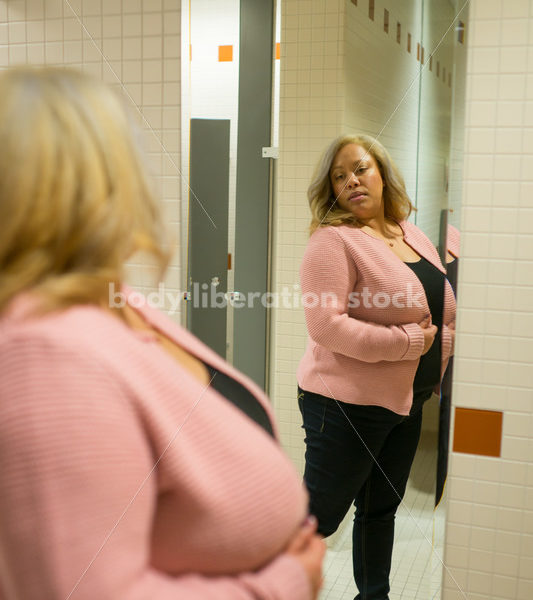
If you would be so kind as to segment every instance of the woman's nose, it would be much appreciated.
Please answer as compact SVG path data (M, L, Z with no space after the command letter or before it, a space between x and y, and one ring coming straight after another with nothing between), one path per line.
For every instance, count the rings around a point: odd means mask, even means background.
M350 186L354 186L359 185L359 180L355 173L356 172L351 172L348 179L348 185Z

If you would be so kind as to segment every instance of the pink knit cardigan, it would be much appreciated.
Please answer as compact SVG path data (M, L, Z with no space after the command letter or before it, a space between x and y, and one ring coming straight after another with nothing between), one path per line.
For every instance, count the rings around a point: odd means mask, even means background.
M358 228L347 226L326 226L318 229L311 235L300 270L302 297L310 340L297 372L298 385L303 389L349 403L382 406L402 415L408 414L412 401L412 385L423 347L423 335L418 325L429 313L423 286L412 270L399 259L383 241ZM429 239L412 222L401 222L405 241L420 255L444 272L437 252ZM451 338L448 327L455 319L455 302L452 289L446 280L442 341L443 373L450 354Z
M455 258L459 258L460 246L460 234L459 230L450 224L448 224L447 229L447 249Z
M80 306L39 318L28 318L22 299L0 321L0 600L309 600L312 592L301 564L282 551L305 517L307 500L297 473L274 439L216 391L205 387L160 347L152 335L136 332L105 311L89 306ZM189 352L245 385L272 417L269 401L257 387L198 340L154 309L141 308L146 319Z

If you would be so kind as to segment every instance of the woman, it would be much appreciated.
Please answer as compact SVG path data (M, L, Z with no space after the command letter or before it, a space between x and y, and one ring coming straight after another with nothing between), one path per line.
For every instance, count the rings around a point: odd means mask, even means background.
M438 447L435 500L435 506L439 504L442 498L447 477L451 410L451 399L453 368L453 357L450 357L447 367L442 379L440 393ZM458 266L460 243L460 231L449 223L447 226L446 245L447 249L446 256L446 277L451 286L456 298L457 296L457 288Z
M307 600L317 598L324 547L312 519L306 521L307 501L297 475L280 448L268 400L255 385L191 335L122 287L120 302L112 290L120 290L124 261L138 250L151 251L163 268L167 258L159 211L149 189L126 114L118 98L104 84L67 70L20 68L0 73L0 474L0 599L5 600L138 600L142 599Z
M403 495L420 434L423 403L432 395L453 347L455 302L436 251L429 239L414 225L406 220L412 209L402 177L381 144L368 136L342 136L333 141L322 157L308 191L312 217L312 232L301 267L301 287L306 299L305 315L310 339L298 369L299 403L306 435L306 459L304 479L310 494L310 510L319 520L318 531L326 537L337 529L353 501L356 507L353 535L354 576L361 600L388 600L395 513Z

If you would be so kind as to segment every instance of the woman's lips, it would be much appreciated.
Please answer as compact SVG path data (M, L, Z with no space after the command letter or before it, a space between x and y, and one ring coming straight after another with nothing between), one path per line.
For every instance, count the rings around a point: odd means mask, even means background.
M362 193L357 193L359 194L353 194L349 197L349 201L352 202L356 202L360 201L366 197L366 195Z

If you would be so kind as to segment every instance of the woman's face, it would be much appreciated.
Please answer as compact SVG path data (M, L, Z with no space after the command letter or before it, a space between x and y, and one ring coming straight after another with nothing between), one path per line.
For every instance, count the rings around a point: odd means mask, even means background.
M377 164L373 156L361 146L353 143L345 146L339 150L334 159L330 171L330 179L334 194L338 204L341 208L352 213L357 219L363 223L375 218L384 216L383 190L384 184Z

